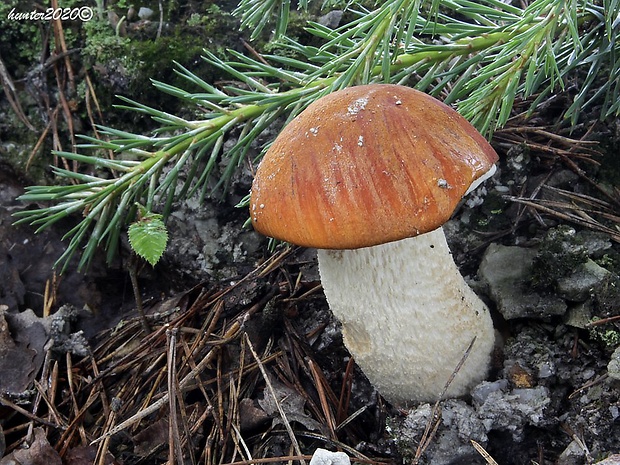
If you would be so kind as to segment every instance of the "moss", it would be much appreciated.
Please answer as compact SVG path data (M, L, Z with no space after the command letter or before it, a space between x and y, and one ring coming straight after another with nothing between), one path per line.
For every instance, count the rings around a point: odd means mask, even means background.
M0 54L14 81L22 78L30 71L41 63L42 59L48 59L52 54L49 50L55 49L54 33L50 26L49 21L41 19L19 19L21 15L26 15L36 12L42 15L51 7L51 0L34 1L7 0L0 3ZM68 20L62 20L62 33L67 49L79 48L79 31L84 23L78 20ZM64 0L61 5L61 9L89 6L88 2L81 0Z
M620 161L619 157L620 149L620 124L616 118L611 117L605 122L607 126L606 130L601 131L599 137L601 158L599 167L596 174L597 179L605 189L613 193L615 187L620 185Z
M209 66L200 57L206 47L222 57L225 53L224 48L238 42L239 30L236 19L226 9L225 2L214 3L208 0L191 3L172 1L164 3L164 19L160 37L156 37L159 24L159 0L146 0L139 5L153 9L155 18L151 21L126 19L131 5L138 6L133 0L112 0L106 3L107 10L98 15L98 1L65 0L62 7L89 6L96 13L90 21L63 21L63 30L67 47L81 50L70 56L76 76L77 95L71 97L76 109L73 113L75 132L87 134L90 121L87 112L85 97L88 88L83 77L87 72L99 103L102 109L111 109L113 105L121 103L116 96L121 94L176 114L184 103L155 89L151 78L192 90L187 82L174 73L175 61L187 67L208 81L214 82L223 75L222 71ZM27 172L26 165L47 121L42 119L40 95L28 91L22 83L30 83L24 76L34 75L42 91L48 94L53 106L57 94L56 83L52 68L40 68L41 57L49 57L43 38L50 33L48 24L41 21L11 20L8 15L14 8L16 13L28 13L41 6L48 7L51 0L43 0L35 5L34 1L8 0L0 4L0 54L17 87L18 96L24 111L37 130L33 132L26 128L6 101L0 107L0 157L20 175L29 178L29 183L46 184L52 157L51 136L46 139L30 162ZM120 126L132 132L147 131L156 124L136 113L121 110L105 112L104 124L113 127ZM58 121L62 146L66 148L70 144L63 116L59 116ZM202 21L187 25L192 12L201 15ZM124 30L115 27L116 21L123 19ZM47 46L54 47L53 39Z
M585 262L588 257L587 250L584 246L582 238L578 235L574 229L568 226L562 225L548 231L541 243L534 261L531 278L531 283L534 288L541 289L546 289L553 288L559 279L568 276L575 270L577 266Z
M82 57L86 66L91 66L100 63L105 63L116 57L123 57L130 42L128 38L118 36L108 22L94 19L84 24L83 28L84 40L84 45L82 49Z
M34 2L23 2L19 0L8 0L0 4L0 55L4 61L6 67L11 73L14 79L23 76L28 69L37 64L40 60L41 54L43 47L42 35L40 30L41 24L37 21L25 21L11 20L9 16L11 12L25 13L35 10ZM14 44L21 44L16 48Z
M197 11L182 9L171 2L165 7L163 28L159 32L158 5L149 6L156 12L157 20L147 21L136 20L126 23L126 36L121 35L106 21L93 21L84 28L84 46L82 58L87 68L91 68L99 103L105 107L120 103L115 95L124 95L134 100L163 108L175 114L183 102L156 89L152 84L152 79L192 91L197 90L175 72L175 62L188 68L208 82L214 82L223 75L222 71L208 65L201 57L207 49L220 56L225 55L224 46L236 42L239 34L237 20L228 12L214 4L196 6ZM118 17L127 13L126 4L119 1L110 7ZM137 122L139 115L122 113L124 127L133 119ZM106 124L114 126L117 122L108 120ZM140 122L143 131L148 129Z
M197 12L191 14L187 20L187 26L203 28L204 33L208 35L212 35L222 31L222 27L230 23L233 18L231 14L223 10L217 4L211 4L202 14Z
M595 299L596 311L598 315L604 318L620 315L620 276L616 275L612 275L612 277L606 281L596 294Z

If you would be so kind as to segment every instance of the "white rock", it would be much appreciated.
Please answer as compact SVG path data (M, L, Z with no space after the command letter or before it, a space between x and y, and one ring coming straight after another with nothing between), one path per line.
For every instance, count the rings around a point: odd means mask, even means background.
M615 379L620 379L620 346L613 353L607 367L608 371L608 377Z
M153 16L154 12L153 10L147 7L140 7L138 14L139 18L144 20L149 19Z
M314 452L309 465L350 465L350 460L348 456L343 452L334 452L319 448Z

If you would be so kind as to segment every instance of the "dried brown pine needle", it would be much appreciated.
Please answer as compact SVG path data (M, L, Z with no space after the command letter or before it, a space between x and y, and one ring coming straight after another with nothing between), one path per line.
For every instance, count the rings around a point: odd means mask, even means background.
M322 299L316 282L308 281L302 274L294 256L296 249L285 248L238 281L198 286L169 300L144 307L151 331L147 335L138 317L129 319L99 335L91 355L78 362L70 355L58 361L51 358L37 391L39 405L32 412L7 402L26 422L23 431L27 434L28 425L45 424L57 442L56 448L63 457L76 447L90 447L96 456L93 463L102 464L119 452L119 446L139 460L155 458L173 463L261 463L308 460L316 447L327 446L344 450L360 463L379 463L347 446L369 438L365 426L370 418L381 418L373 409L383 407L367 405L350 412L353 363L342 365L343 379L334 386L335 375L326 371L316 359L312 347L326 327L325 321L302 329L297 326L299 311ZM284 315L277 332L267 333L258 329L265 314L276 311ZM262 401L271 397L283 412L273 411ZM248 423L243 416L248 412L258 413L254 423ZM281 443L288 443L284 454L274 452Z
M614 241L620 242L620 213L616 212L616 207L611 203L591 196L568 191L549 186L543 185L541 190L555 194L557 200L516 197L508 195L507 199L531 208L538 212L546 214L561 220L576 224L585 228L605 233Z
M486 461L489 465L498 465L497 463L492 457L479 443L474 440L471 440L471 442L476 451L480 453L480 454Z
M6 403L21 420L22 428L4 428L14 436L30 431L33 425L46 425L50 441L63 458L77 447L89 448L95 456L94 463L103 464L121 451L137 460L161 460L170 463L238 463L301 462L308 459L317 447L330 447L344 451L359 463L381 463L365 456L350 445L369 440L368 423L374 420L373 435L382 430L382 403L361 405L351 396L354 377L353 362L342 361L342 373L330 373L317 359L313 347L327 326L325 320L301 325L300 315L315 311L317 303L328 309L315 283L301 275L296 249L287 248L274 255L246 276L236 281L201 285L166 301L145 305L145 315L152 330L148 335L137 317L129 319L98 335L91 355L78 362L72 354L57 360L51 356L37 386L38 404L30 411L7 399ZM278 326L264 319L273 312L280 313ZM258 415L248 422L248 412ZM276 410L279 403L284 416ZM18 447L19 440L9 446Z

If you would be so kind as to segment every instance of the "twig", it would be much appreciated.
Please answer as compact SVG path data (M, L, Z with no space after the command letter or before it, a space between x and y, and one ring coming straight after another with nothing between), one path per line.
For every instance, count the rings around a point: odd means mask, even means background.
M473 446L482 456L487 462L490 465L498 465L497 463L492 457L479 443L472 439L470 441Z
M620 242L620 233L597 222L585 219L577 215L558 211L544 204L549 202L540 200L536 201L510 196L506 196L507 199L517 203L520 203L549 214L556 217L579 225L594 230L606 233L610 236L611 239L617 242Z
M57 364L52 359L50 350L46 350L45 357L39 379L42 386L47 386L49 382L54 383L57 378ZM31 411L33 415L37 414L41 401L43 398L43 394L39 388L37 392L31 407ZM28 437L31 435L34 427L33 423L31 420L29 427ZM55 420L59 423L56 417Z
M163 14L164 16L162 0L159 0L158 5L159 3L159 14L160 12L159 18L159 22L156 37L156 39L160 39L164 20Z
M323 435L316 433L305 431L298 432L298 436L324 442L325 444L329 444L338 449L348 454L351 458L352 462L358 462L372 464L379 464L386 463L379 461L370 459L353 447L346 444L340 441L334 440L330 440Z
M578 436L576 432L566 423L561 423L561 427L582 450L584 453L586 459L586 463L590 464L595 462L587 445L582 438Z
M587 383L580 387L570 394L569 393L568 399L572 399L574 398L582 392L587 389L601 383L602 382L608 378L608 374L606 373L602 375Z
M585 325L587 327L593 327L598 326L609 323L612 323L616 321L620 320L620 315L615 315L615 316L604 318L590 322Z
M64 56L64 61L67 77L68 75L71 92L75 92L75 79L73 70L69 56L69 50L66 44L63 27L60 18L56 18L54 21L54 34L56 41L56 45L60 50ZM54 10L58 10L58 0L52 0L52 6ZM71 121L67 121L67 123L71 129L71 134L73 137L72 123Z
M244 334L245 340L252 355L257 363L269 391L275 403L296 453L298 456L302 456L301 450L299 444L287 418L286 414L283 409L267 373L246 332ZM305 459L301 458L300 461L301 465L306 465Z
M63 429L67 427L61 416L52 402L52 399L46 395L44 387L36 380L34 380L33 383L36 389L41 396L41 398L45 403L50 411L50 415L55 419L57 425L60 425Z
M166 330L168 348L167 371L168 376L169 410L169 434L168 438L169 442L169 457L168 462L172 465L176 461L179 465L183 465L183 455L181 447L181 442L178 425L177 409L176 370L176 340L178 329L174 328Z
M91 389L88 397L80 409L75 414L71 422L67 427L58 441L59 444L62 444L62 448L59 452L62 458L71 446L71 440L77 428L83 429L81 423L84 415L92 405L100 396L100 390L98 384Z
M336 432L342 429L354 420L360 415L366 411L368 407L367 405L364 405L352 414L346 418L340 423L339 423L336 428Z
M97 443L121 431L134 424L140 420L157 411L169 401L169 393L165 393L161 398L149 406L140 411L130 418L111 429L99 438L92 442ZM220 350L220 346L214 346L188 375L185 376L179 383L179 388L183 390L195 379L210 365L214 358ZM224 334L224 340L229 340L235 338L240 328L240 323L235 320ZM221 301L216 305L224 305Z
M346 417L348 412L353 382L354 358L350 357L345 370L339 401L337 415L339 425L338 428L342 427Z
M416 451L413 461L413 464L417 464L424 453L434 438L441 422L441 411L440 402L444 397L449 387L452 383L455 377L467 359L475 343L477 337L475 335L462 357L446 382L442 391L438 399L435 403L431 412L431 417L428 421L426 427Z
M47 124L30 153L25 166L26 171L29 169L35 156L40 148L44 142L47 135L52 126L52 119L50 119ZM52 114L52 118L56 119L57 115L58 108L57 106Z
M231 425L235 433L232 437L238 449L240 444L249 460L250 464L256 462L252 458L252 454L245 441L238 426L233 423Z
M330 438L334 439L338 438L335 431L336 427L333 415L329 405L325 391L325 380L322 374L311 359L308 359L307 362L315 384L319 396L321 408L330 432Z
M38 423L57 429L64 429L63 425L56 424L43 419L33 414L9 400L4 395L0 393L0 404L10 408L32 420Z
M74 387L76 384L74 380L74 374L72 357L70 351L67 351L65 358L66 362L66 369L69 394L70 394L72 417L76 416L80 409L79 408ZM80 432L83 440L85 437L84 431L82 425L80 425Z
M138 270L139 259L136 253L132 252L128 265L128 271L134 295L137 310L141 320L143 330L147 334L151 333L151 329L144 312L143 303L137 276Z
M6 97L10 105L17 116L29 130L35 131L35 128L30 121L29 121L22 108L18 98L16 88L6 67L1 57L0 58L0 81Z
M259 52L246 41L242 38L241 37L241 41L244 47L249 51L251 55L255 57L257 60L266 65L270 65L269 64Z

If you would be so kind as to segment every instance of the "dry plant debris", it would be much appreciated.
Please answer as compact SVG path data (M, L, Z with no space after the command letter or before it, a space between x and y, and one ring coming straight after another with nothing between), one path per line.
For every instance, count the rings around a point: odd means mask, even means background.
M32 165L36 156L46 156L45 145L49 140L54 151L63 151L68 138L73 153L77 144L75 121L80 119L75 116L80 112L77 82L82 78L86 85L83 99L86 109L86 115L96 138L101 138L96 125L105 122L88 70L83 71L83 76L76 79L75 61L73 58L81 53L79 48L69 48L67 44L69 34L73 35L74 31L66 32L61 20L57 18L51 21L51 27L45 33L43 43L51 43L50 47L43 47L41 51L42 63L30 70L22 81L30 96L44 116L45 125L42 129L29 120L20 102L19 90L8 68L0 56L0 83L10 106L19 120L31 131L40 131L38 138L31 151L25 164L26 172ZM54 165L74 172L78 171L78 163L69 164L67 160L54 155ZM57 0L54 0L51 5L58 9ZM53 80L48 78L48 73L53 74ZM51 89L56 89L53 96ZM112 157L111 150L108 155Z
M613 241L620 242L620 213L618 209L620 204L616 205L588 195L576 193L565 190L543 185L541 191L551 193L556 199L544 199L508 197L513 201L533 209L537 212L547 214L564 221L578 225L591 230L607 233ZM605 220L615 226L605 224Z
M199 286L152 309L147 314L152 331L146 334L138 316L102 333L91 354L76 362L73 355L48 352L40 379L34 381L35 390L26 400L2 397L0 402L5 410L11 412L4 426L8 452L18 453L23 443L47 445L57 461L71 464L150 463L172 463L236 464L292 462L306 463L317 446L340 450L351 456L354 463L380 463L345 445L369 440L361 425L364 413L349 411L352 369L343 366L344 378L335 390L315 359L309 343L324 326L319 321L311 334L302 334L285 317L280 336L274 336L275 328L262 324L266 312L277 307L278 311L295 312L313 300L319 287L315 281L306 281L301 272L287 270L286 261L296 253L287 247L273 256L242 279L217 286Z
M536 185L518 195L507 195L506 199L522 206L517 222L524 218L524 213L528 212L541 226L548 227L544 217L551 217L562 223L567 222L595 231L603 232L616 242L620 242L620 189L616 186L605 186L594 180L595 175L590 174L600 169L603 152L599 142L593 138L600 125L598 121L589 121L577 127L568 126L562 118L550 118L544 112L554 105L554 98L549 99L532 115L526 112L517 112L506 127L498 130L494 134L494 143L508 151L520 150L530 158L537 157L539 167L543 167L546 173ZM553 174L561 169L565 169L574 173L581 184L590 188L590 194L556 187L548 184ZM537 178L530 172L529 179ZM510 156L506 159L514 159L519 157ZM518 228L516 223L512 229Z

